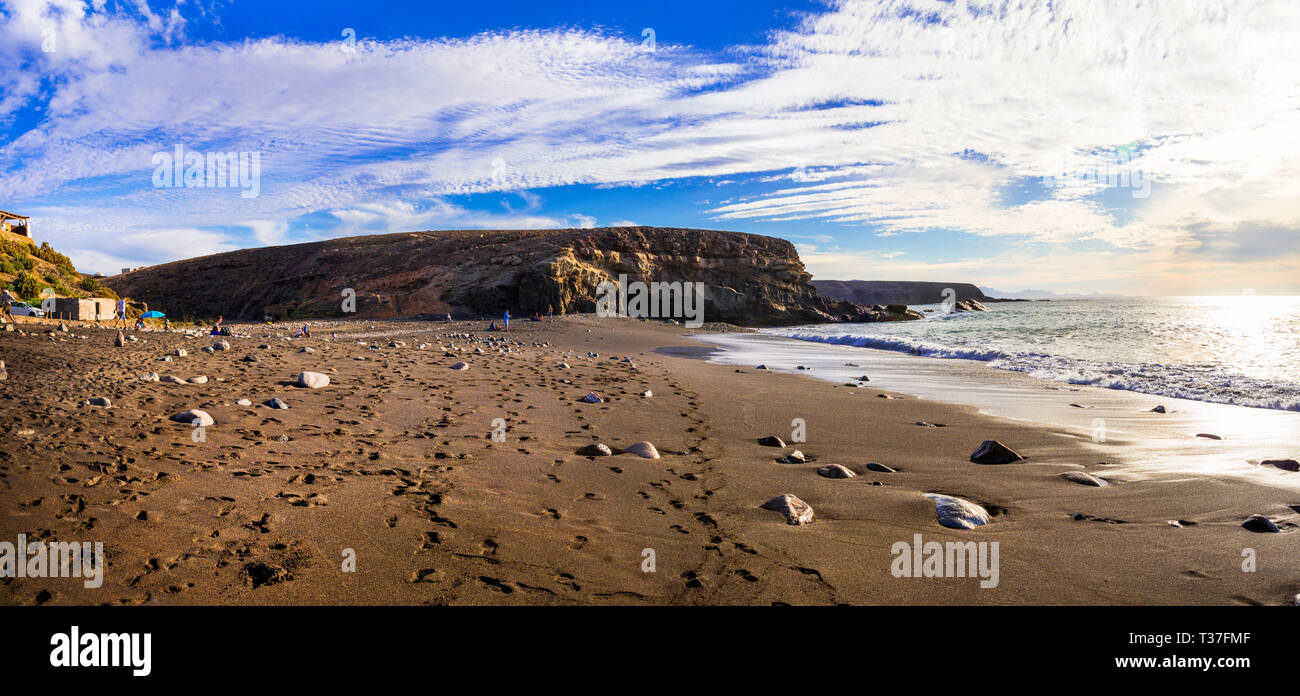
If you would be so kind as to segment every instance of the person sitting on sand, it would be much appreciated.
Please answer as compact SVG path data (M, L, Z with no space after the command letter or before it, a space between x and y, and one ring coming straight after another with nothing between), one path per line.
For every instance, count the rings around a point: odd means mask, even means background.
M496 331L498 330L496 325L494 321L489 324L490 325L487 330L490 331Z
M296 333L295 338L303 337L304 338L310 338L310 332L307 325L303 325Z
M138 317L135 323L135 330L140 331L144 330L145 324L143 317Z

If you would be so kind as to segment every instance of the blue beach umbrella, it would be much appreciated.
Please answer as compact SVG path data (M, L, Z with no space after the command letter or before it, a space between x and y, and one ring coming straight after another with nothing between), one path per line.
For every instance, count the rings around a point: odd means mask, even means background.
M166 316L164 313L157 311L149 311L142 314L140 318L162 318Z

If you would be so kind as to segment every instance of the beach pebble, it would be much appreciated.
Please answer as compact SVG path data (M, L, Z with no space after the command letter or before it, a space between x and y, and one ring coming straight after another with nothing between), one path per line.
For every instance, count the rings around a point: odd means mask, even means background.
M753 369L762 370L766 370L768 369L766 365L762 364L758 365Z
M247 362L251 363L260 362L260 358L253 354L248 354L241 359L243 362Z
M450 366L450 369L455 370L463 371L469 369L469 364L465 362L461 361L454 364Z
M866 382L870 381L868 376L866 375L862 375L856 379L858 380L856 381L862 382Z
M106 397L95 397L82 402L86 405L96 407L107 408L111 408L111 401Z
M970 529L987 524L990 520L988 512L981 506L970 501L957 497L931 493L925 495L926 499L934 500L939 523L943 526L956 529Z
M183 348L179 348L174 351L174 355L177 357L186 357L189 353Z
M646 398L650 398L654 396L653 395L652 391L648 390L644 392L643 391L642 396Z
M192 384L205 384L209 381L208 377L201 375L189 378L188 382Z
M299 373L295 382L295 386L314 389L323 387L329 385L330 381L329 377L324 374L315 372L305 371Z
M252 404L251 400L244 398L242 398L238 400L237 399L236 404L240 406L251 406Z
M1009 448L997 441L991 440L986 440L970 455L970 461L982 464L1002 464L1021 461L1022 457Z
M594 443L578 449L575 453L582 456L610 456L614 453L608 446L602 443Z
M787 446L782 439L776 436L767 436L758 439L758 444L765 446L783 448Z
M230 343L225 340L219 340L211 346L214 351L219 350L230 350Z
M315 351L313 348L309 347L303 347L297 352L302 353L314 353Z
M813 519L814 512L810 505L791 494L783 494L769 500L760 507L764 509L776 511L784 515L789 525L801 525L810 523Z
M1087 473L1079 471L1070 471L1059 474L1060 477L1074 483L1088 486L1101 487L1106 487L1110 485L1107 481Z
M273 409L287 409L290 407L284 402L278 398L273 398L263 403L267 406Z
M795 450L784 457L784 463L807 463L807 457L800 450Z
M896 470L882 464L875 462L870 462L865 465L868 470L884 473L896 473Z
M856 476L852 471L842 465L834 464L828 464L819 468L817 473L822 476L828 478L841 479L852 478Z
M148 372L140 375L139 378L141 381L152 382L159 382L159 375L155 372Z
M570 365L568 363L562 362L558 364L558 367L562 369L570 369Z
M1218 435L1209 433L1197 433L1195 437L1217 440L1222 440L1222 437Z
M648 442L642 441L633 444L627 447L622 449L622 453L632 454L649 459L659 459L660 455L654 445Z
M187 424L195 424L206 427L214 425L214 420L207 412L196 409L190 409L171 416L171 420Z
M114 342L114 347L125 347L125 339L123 334L120 330L116 335Z
M1149 411L1156 413L1162 413L1160 414L1166 413L1166 408L1162 405L1158 405Z
M1262 515L1255 514L1245 520L1241 526L1249 531L1261 533L1277 533L1281 531L1277 525L1268 518Z
M580 401L588 403L602 403L605 401L600 396L593 392L589 392L589 393L580 399Z
M1293 459L1279 459L1277 460L1265 460L1260 463L1265 466L1271 466L1293 472L1300 471L1300 463ZM2 364L0 364L0 369L2 369Z
M161 382L174 383L185 383L185 380L180 378L173 375L165 375L159 378Z

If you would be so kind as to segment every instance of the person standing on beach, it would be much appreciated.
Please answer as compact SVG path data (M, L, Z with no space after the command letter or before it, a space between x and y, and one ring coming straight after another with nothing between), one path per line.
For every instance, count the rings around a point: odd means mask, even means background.
M546 314L546 318L549 319L553 317L553 306L548 304L548 306Z
M508 310L508 308L504 313L503 321L504 325L504 330L508 332L509 330L509 323L511 316Z
M115 305L116 323L119 327L124 329L127 327L126 322L126 302L124 298L120 298Z

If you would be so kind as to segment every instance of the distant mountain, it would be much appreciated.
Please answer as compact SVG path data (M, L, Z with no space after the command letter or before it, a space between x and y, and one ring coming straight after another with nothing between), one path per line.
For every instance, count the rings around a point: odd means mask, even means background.
M1032 300L1053 299L1092 299L1122 297L1122 295L1095 292L1090 294L1061 294L1046 290L1027 289L1016 292L1001 290L983 286L982 291L991 297L1010 299L1028 299Z
M859 305L918 304L939 304L947 299L945 291L951 289L954 303L967 300L987 301L991 299L975 285L968 283L917 281L812 280L811 284L820 292L831 299L852 302Z

